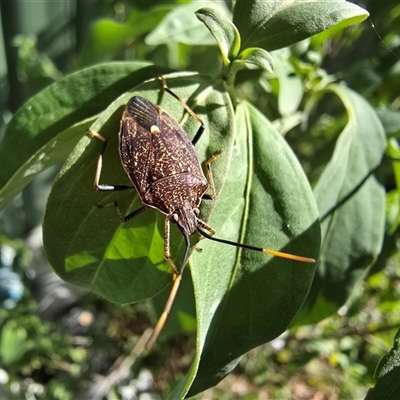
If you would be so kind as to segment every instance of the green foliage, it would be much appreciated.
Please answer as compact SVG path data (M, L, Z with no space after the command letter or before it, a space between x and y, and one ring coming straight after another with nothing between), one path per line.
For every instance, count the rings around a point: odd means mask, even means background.
M308 300L303 309L307 316L300 314L297 320L308 323L315 323L337 311L340 306L346 302L358 281L364 276L380 252L383 240L385 199L385 191L374 174L380 163L386 149L386 138L380 121L372 108L360 96L346 88L331 85L327 86L338 95L345 105L349 120L338 139L331 159L315 187L314 194L319 208L322 233L322 244L318 272L314 279Z
M397 138L400 131L398 111L373 109L387 100L385 92L375 104L342 83L324 67L323 45L328 40L345 48L359 35L360 27L343 34L342 29L365 20L369 13L349 1L323 2L237 1L232 11L222 1L202 9L201 2L138 9L126 7L123 18L101 18L91 26L76 64L81 67L104 60L108 62L77 70L31 98L10 120L0 144L0 207L15 197L37 174L66 159L48 197L43 227L44 244L48 261L62 279L85 288L114 303L124 305L155 297L155 308L163 307L172 276L163 256L164 215L153 209L122 225L114 207L98 208L117 201L124 216L142 205L136 192L97 193L92 186L101 143L84 134L88 126L108 139L101 182L116 185L130 185L119 160L117 134L122 111L132 95L140 95L167 110L192 138L199 126L173 98L162 92L157 75L163 74L170 88L200 116L207 129L195 147L201 163L223 150L213 167L217 196L213 201L201 203L200 216L216 230L216 237L315 258L317 264L302 264L193 237L192 243L202 250L192 252L189 262L192 282L186 270L182 291L159 344L171 334L193 331L193 291L196 309L196 347L191 366L168 393L170 399L193 396L217 384L238 365L246 369L242 356L288 331L287 348L277 353L278 363L285 364L288 375L317 361L336 369L368 386L379 354L370 346L363 364L358 348L367 335L376 334L371 325L385 323L384 303L376 320L370 320L366 309L356 315L354 306L370 300L359 293L363 284L373 299L377 279L384 280L379 273L395 250L400 217L398 163L393 163L394 189L388 190L382 183L384 156L399 159ZM2 366L16 370L27 365L26 358L48 358L61 339L34 316L6 317L1 325L0 348ZM378 369L376 386L366 398L380 398L385 383L397 370L397 344ZM172 258L178 266L185 246L179 230L173 229L171 241ZM72 372L79 374L79 353L67 347L60 357L73 358ZM61 399L72 395L68 384L49 387ZM275 381L273 371L267 377L253 371L261 382ZM366 329L359 339L350 328L352 324ZM386 298L386 308L398 307L398 298ZM268 363L259 370L267 371L274 361L269 353ZM287 392L272 391L273 396L291 397ZM351 72L344 67L342 73L351 82ZM352 394L358 397L363 390L357 387ZM128 59L123 62L108 61L117 58ZM397 384L390 379L391 391ZM390 329L400 322L392 320ZM348 384L342 390L353 391ZM187 72L172 71L179 67Z
M334 26L341 28L363 21L368 16L368 12L351 3L345 1L329 2L282 2L278 0L265 2L257 0L239 1L235 8L233 22L241 34L242 42L242 49L256 46L269 51L279 49L300 41Z
M215 42L209 33L204 28L200 22L196 20L195 13L200 7L201 3L195 1L176 8L170 13L164 19L145 39L146 44L151 46L163 44L167 44L172 42L183 43L189 45L214 45ZM223 2L215 2L215 8L218 15L231 14Z
M213 35L219 47L223 63L226 66L237 57L240 49L240 35L234 24L228 18L221 14L217 10L210 8L204 8L197 11L196 14L197 18L206 25L209 30Z
M377 368L376 377L377 382L374 388L370 389L365 399L366 400L372 400L386 398L384 399L393 400L398 397L399 384L397 379L400 367L400 358L399 349L400 345L399 340L400 331L398 331L395 338L394 346L390 351L380 362Z

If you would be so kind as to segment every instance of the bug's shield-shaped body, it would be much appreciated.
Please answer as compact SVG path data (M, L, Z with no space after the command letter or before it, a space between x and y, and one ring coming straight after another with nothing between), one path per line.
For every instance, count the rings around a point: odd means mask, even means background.
M157 209L168 216L173 216L173 221L177 223L180 229L190 236L195 233L197 226L198 209L201 199L208 187L208 184L196 155L193 145L182 128L168 113L141 97L135 96L129 102L122 117L119 138L119 149L123 166L144 204Z

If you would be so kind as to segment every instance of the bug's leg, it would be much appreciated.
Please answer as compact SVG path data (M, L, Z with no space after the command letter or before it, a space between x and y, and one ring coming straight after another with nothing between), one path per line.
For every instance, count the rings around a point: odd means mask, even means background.
M211 191L211 193L207 193L203 195L203 199L206 200L210 200L214 199L216 194L215 185L212 172L211 165L212 163L218 159L221 153L221 151L212 156L205 164L208 181L210 185ZM210 226L203 221L198 218L197 219L198 226L200 226L208 231L211 236L215 235L215 230ZM204 239L206 237L203 235L201 235L200 240ZM200 230L199 233L201 234Z
M182 274L188 258L190 247L190 241L189 236L182 232L184 236L186 244L186 248L182 263L181 269L179 271L172 261L170 257L170 217L166 217L164 233L165 233L164 248L164 255L167 262L171 268L173 272L173 285L169 295L163 311L153 331L146 344L146 349L150 349L153 345L157 339L164 326L169 314L177 293L182 279Z
M170 218L166 216L164 227L164 257L166 261L172 270L174 275L179 275L180 273L173 262L172 261L170 255Z
M211 237L215 234L215 230L210 226L206 223L198 218L197 219L197 224L198 228L197 229L201 236L200 235L199 241L205 239L206 237L206 236L202 234L201 230L199 230L199 226L200 227L204 228L208 232ZM198 247L194 247L197 248L195 249L201 252L202 250L202 249Z
M162 90L166 92L175 98L185 109L200 125L200 126L194 137L191 144L195 145L200 138L202 134L204 131L205 127L203 122L193 110L178 96L168 87L165 79L161 74L159 77L160 81L161 79L162 86Z
M143 206L125 216L124 217L118 205L118 202L115 201L104 205L98 205L98 208L104 208L114 206L117 210L120 221L124 223L134 218L143 212L147 209L148 209L148 206Z
M102 169L103 157L105 150L107 146L107 140L100 134L89 129L88 132L92 137L102 142L103 144L98 160L95 175L94 182L94 186L96 190L101 191L112 191L129 190L134 188L132 186L122 185L116 185L100 184L99 182L101 174ZM97 207L102 208L112 206L116 207L119 217L122 222L126 222L132 219L147 209L149 207L144 206L132 212L125 216L123 216L118 206L118 202L114 202L104 205L100 205Z
M207 200L211 200L215 197L216 193L214 181L211 166L212 163L218 159L221 153L221 151L219 151L219 152L213 155L205 164L206 171L211 190L211 193L203 195L203 199Z
M133 189L133 186L122 185L118 185L100 184L99 182L101 174L103 162L103 157L105 150L107 146L107 140L100 134L89 129L88 131L89 135L98 140L102 142L102 148L100 152L97 164L94 181L94 186L96 190L101 191L112 191L129 190Z
M211 237L212 236L215 234L215 230L213 228L203 221L197 218L198 226L200 226L206 230L207 230Z

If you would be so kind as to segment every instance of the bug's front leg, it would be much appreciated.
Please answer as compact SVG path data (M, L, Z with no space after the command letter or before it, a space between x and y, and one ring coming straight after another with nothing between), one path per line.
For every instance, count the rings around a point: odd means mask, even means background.
M164 229L164 257L166 261L172 270L175 277L176 276L181 275L182 270L183 268L183 264L180 271L177 268L171 259L170 250L170 216L167 216L165 220Z
M107 139L100 134L88 128L88 132L90 136L102 142L102 148L100 152L96 168L95 176L94 181L94 186L96 190L101 191L111 191L130 190L134 188L133 186L121 185L117 185L103 184L99 183L103 165L103 158L107 145Z

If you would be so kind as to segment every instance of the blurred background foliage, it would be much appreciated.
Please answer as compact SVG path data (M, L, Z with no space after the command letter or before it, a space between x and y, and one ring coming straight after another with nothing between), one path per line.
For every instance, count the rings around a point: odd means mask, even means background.
M312 113L306 95L324 82L339 79L365 97L377 111L384 125L389 142L388 156L380 170L387 194L386 234L381 255L369 274L338 313L312 326L293 327L283 337L252 351L241 360L236 370L216 387L198 396L199 399L339 399L362 398L374 383L374 371L381 357L391 349L395 334L400 324L400 270L398 249L400 212L400 172L399 168L400 100L400 7L396 1L379 2L367 0L359 4L370 12L371 19L340 31L329 30L274 54L276 65L274 75L257 70L242 72L255 75L251 85L237 73L237 92L252 100L286 137L300 159L311 183L315 183L332 154L336 138L346 122L340 105L333 96L326 96ZM122 307L107 302L61 281L47 266L42 250L40 226L48 193L59 168L55 167L37 178L0 213L0 398L55 399L87 398L88 391L104 398L135 399L142 393L150 393L151 398L164 398L190 367L193 340L183 334L172 336L173 326L161 337L157 352L130 364L136 340L151 323L147 314L154 312L152 302ZM205 4L183 0L169 1L63 1L57 2L1 1L0 74L0 126L1 130L15 111L30 97L49 84L80 68L108 60L145 60L175 69L194 70L215 75L220 69L218 48L210 34L191 14ZM230 1L214 1L212 5L228 12L232 6ZM186 29L175 29L178 22Z

